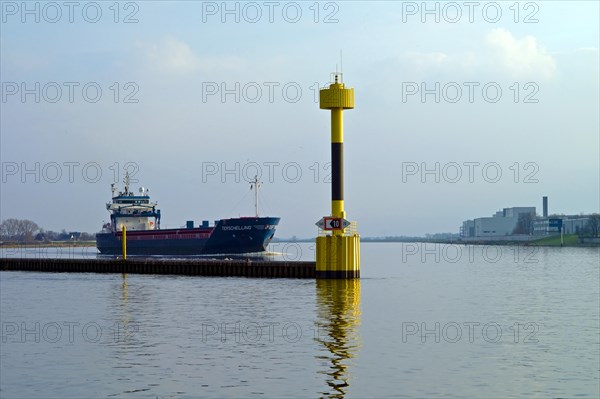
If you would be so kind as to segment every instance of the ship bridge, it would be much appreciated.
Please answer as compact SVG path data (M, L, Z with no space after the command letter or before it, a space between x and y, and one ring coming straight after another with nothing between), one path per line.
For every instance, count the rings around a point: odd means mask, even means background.
M160 228L160 211L157 207L157 203L150 201L150 197L146 188L140 186L139 191L140 195L135 195L129 190L130 178L127 172L124 181L125 186L123 191L117 193L117 189L114 184L111 185L112 195L112 201L106 204L107 209L111 214L111 231L121 231L124 225L129 231L142 230L152 230Z

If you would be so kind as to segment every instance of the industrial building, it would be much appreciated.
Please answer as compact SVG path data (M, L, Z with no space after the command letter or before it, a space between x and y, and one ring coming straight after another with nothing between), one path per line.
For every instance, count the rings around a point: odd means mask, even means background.
M554 235L560 233L555 221L553 224L549 221L559 219L561 219L563 234L577 234L584 230L590 218L588 215L549 215L548 210L548 197L544 196L542 200L543 213L541 217L536 216L536 207L521 207L505 208L501 211L496 212L492 217L482 217L471 220L465 220L460 228L460 236L466 238L500 238L508 236L522 236L525 234L515 234L515 230L521 215L530 215L525 218L530 225L530 232L525 235L542 236Z
M464 221L461 227L460 232L461 237L492 237L513 235L517 226L519 219L522 215L527 215L531 219L535 218L536 211L536 207L514 207L510 208L505 208L497 212L492 217L482 217L471 220Z
M543 216L535 219L533 223L533 234L536 236L543 236L559 234L560 232L558 228L550 226L550 220L560 219L561 221L563 234L578 234L585 229L586 225L590 219L590 217L586 215L548 215L548 196L543 196Z
M585 229L586 225L590 219L589 216L583 215L553 215L549 217L536 218L533 223L533 234L537 236L543 236L559 234L558 228L554 227L550 227L550 219L562 219L562 224L563 234L578 234Z

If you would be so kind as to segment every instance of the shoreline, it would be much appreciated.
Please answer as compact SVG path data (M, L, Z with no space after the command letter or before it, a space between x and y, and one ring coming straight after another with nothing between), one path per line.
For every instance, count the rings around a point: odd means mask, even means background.
M446 239L432 239L413 237L415 238L374 238L366 237L361 239L361 243L425 243L440 244L463 245L486 245L509 246L532 246L555 247L561 247L559 235L537 239L524 241L522 240L485 240L485 239L469 241ZM600 247L600 242L580 243L578 235L568 235L564 237L564 243L562 247L581 247L585 248L594 247ZM315 240L303 239L294 240L286 239L280 239L276 241L272 241L272 243L310 243Z
M76 247L87 247L96 245L95 241L79 241L77 242L66 242L34 243L13 243L15 242L7 243L0 243L0 248L53 248Z
M483 245L506 246L530 246L553 247L571 247L575 248L579 247L586 248L600 247L600 242L595 242L581 243L577 235L569 235L564 237L564 244L560 245L560 237L557 236L547 237L535 240L524 241L492 240L483 240L471 241L417 238L399 238L395 239L373 238L366 237L361 240L362 243L424 243L439 244L462 245ZM95 241L79 241L77 242L61 242L39 243L0 243L0 248L12 249L13 248L53 248L96 247ZM313 243L315 239L301 239L295 240L281 239L276 241L272 241L271 244L284 243Z

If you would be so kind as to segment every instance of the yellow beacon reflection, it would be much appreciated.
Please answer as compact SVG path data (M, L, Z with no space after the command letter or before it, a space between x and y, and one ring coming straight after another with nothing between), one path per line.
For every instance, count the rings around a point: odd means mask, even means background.
M323 392L323 397L336 398L343 398L347 394L351 384L352 374L349 368L352 363L351 359L356 357L361 346L361 342L358 330L361 322L360 297L360 279L322 279L316 281L317 314L316 327L316 340L326 348L325 356L320 351L318 359L327 359L328 363L327 367L318 373L326 375L327 392Z

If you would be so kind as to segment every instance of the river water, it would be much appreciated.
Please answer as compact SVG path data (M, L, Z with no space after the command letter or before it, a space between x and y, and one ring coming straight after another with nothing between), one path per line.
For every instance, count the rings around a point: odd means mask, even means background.
M363 243L360 281L330 281L169 276L0 272L0 319L2 327L0 366L0 397L147 397L151 398L190 397L478 397L598 397L600 392L600 253L598 248L560 248L465 246L412 243ZM274 259L314 259L314 244L273 244ZM94 249L75 249L71 254L35 249L24 255L5 248L0 256L94 257Z

